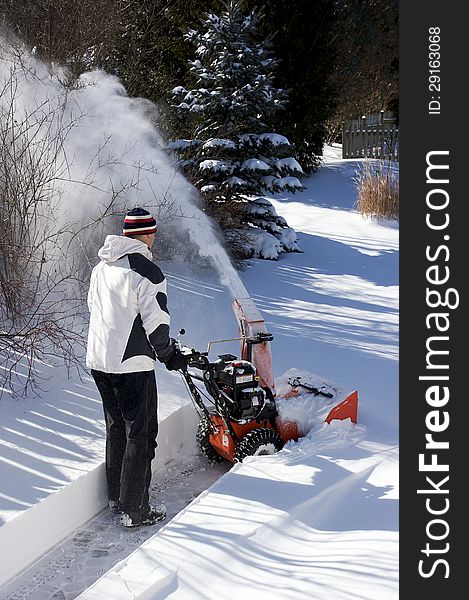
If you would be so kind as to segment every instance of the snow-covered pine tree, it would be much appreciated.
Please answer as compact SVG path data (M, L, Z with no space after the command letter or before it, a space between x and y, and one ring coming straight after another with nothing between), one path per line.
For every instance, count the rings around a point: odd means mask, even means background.
M191 139L175 140L167 148L176 152L186 173L201 192L208 209L218 220L230 241L242 239L249 247L240 253L241 244L235 244L238 255L277 258L279 253L285 251L298 251L296 235L276 213L271 203L261 194L285 191L293 192L303 188L299 178L303 173L301 166L291 155L292 147L286 137L269 131L267 123L275 112L284 108L287 93L273 85L273 75L277 62L271 49L271 39L259 39L258 26L263 13L257 9L244 16L239 2L231 0L220 15L207 14L201 31L190 30L185 37L196 46L196 59L190 62L194 85L190 90L181 85L173 89L173 107L189 133Z

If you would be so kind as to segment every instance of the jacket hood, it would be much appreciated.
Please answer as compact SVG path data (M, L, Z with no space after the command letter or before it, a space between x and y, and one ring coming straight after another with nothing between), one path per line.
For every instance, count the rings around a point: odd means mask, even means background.
M117 235L108 235L105 240L104 244L98 252L98 255L101 260L105 262L114 262L126 254L139 253L151 260L153 255L144 242L135 239Z

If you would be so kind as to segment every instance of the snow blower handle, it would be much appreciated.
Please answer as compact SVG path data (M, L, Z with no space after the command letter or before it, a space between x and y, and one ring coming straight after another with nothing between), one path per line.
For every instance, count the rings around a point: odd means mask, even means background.
M180 339L180 337L186 333L185 329L183 328L182 327L179 331L176 339L176 343L179 349L182 349L182 345Z
M289 378L288 382L293 388L300 387L315 395L320 395L324 396L328 398L333 398L334 395L331 393L323 391L311 385L305 384L300 381L301 379L299 376L294 378Z
M248 337L245 338L245 342L249 345L259 344L265 342L272 341L274 338L273 334L272 334L265 332L260 331L256 335Z
M177 346L183 355L186 360L187 366L203 370L207 368L209 364L208 353L195 350L194 348L191 348L182 344L180 340L180 336L185 334L185 329L180 329L177 337L176 342Z

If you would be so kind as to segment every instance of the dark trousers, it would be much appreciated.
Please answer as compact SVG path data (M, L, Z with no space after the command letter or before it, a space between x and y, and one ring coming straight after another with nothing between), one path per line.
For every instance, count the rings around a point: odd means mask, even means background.
M121 374L112 374L90 370L102 398L106 427L106 473L109 499L119 499L125 512L132 511L149 505L149 489L151 478L151 462L155 455L156 439L158 431L157 410L157 390L154 370Z

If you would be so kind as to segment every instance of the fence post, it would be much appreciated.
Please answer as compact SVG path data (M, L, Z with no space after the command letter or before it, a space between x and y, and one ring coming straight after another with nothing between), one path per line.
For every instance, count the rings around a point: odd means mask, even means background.
M382 122L379 127L377 145L379 146L380 150L380 158L382 159L386 159L386 154L387 150L386 145L386 134L385 136L386 130L384 129L384 125Z
M367 140L368 136L367 135L366 116L364 114L361 119L361 139L362 141L360 151L360 155L364 158L368 157L367 156Z
M349 140L346 129L346 125L345 120L342 124L342 158L348 158L348 146Z

